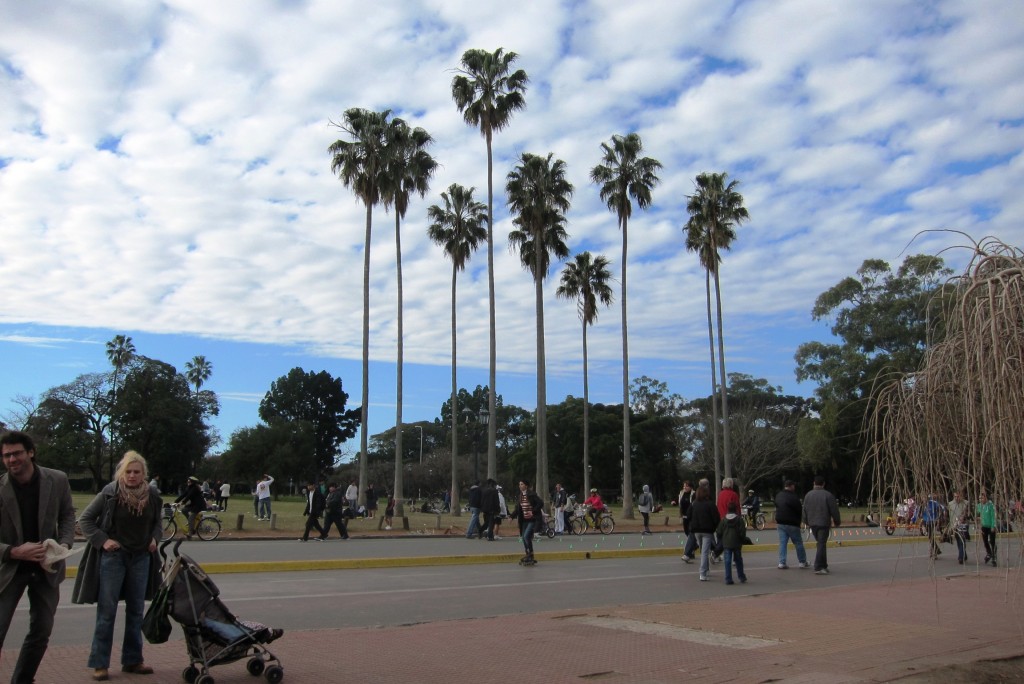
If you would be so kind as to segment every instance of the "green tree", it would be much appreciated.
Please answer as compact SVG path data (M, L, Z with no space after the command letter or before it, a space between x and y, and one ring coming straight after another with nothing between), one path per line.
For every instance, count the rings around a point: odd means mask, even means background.
M259 407L259 418L268 424L278 421L304 421L312 427L314 446L311 457L307 456L304 472L295 474L314 479L323 474L332 472L337 462L340 445L356 433L359 414L356 409L346 410L348 395L343 389L341 379L333 377L325 371L307 372L298 367L274 381Z
M428 234L431 240L442 247L445 254L452 262L451 311L451 383L451 405L457 405L457 287L457 272L464 270L469 258L487 236L487 231L483 224L487 218L485 205L472 199L475 188L467 188L454 183L441 196L445 206L433 205L428 208L427 213L429 221ZM457 462L458 458L457 420L451 420L452 436L452 480L451 484L452 514L457 516L461 514L461 508L458 504Z
M584 384L583 407L583 473L584 491L589 491L589 408L588 341L587 330L597 319L599 303L609 306L614 298L609 283L611 276L608 259L601 255L594 257L585 250L567 264L562 273L560 284L556 292L557 296L568 299L575 299L577 303L577 312L582 324L583 378Z
M95 469L94 455L101 460L104 454L102 434L97 438L94 418L77 405L57 398L52 390L43 400L23 427L36 437L37 457L48 466L70 473L77 473L87 470L93 476L94 492L100 485L99 469Z
M499 47L493 53L478 48L465 51L452 83L452 98L467 124L478 128L486 142L488 187L487 214L488 290L489 296L489 372L488 383L491 393L488 403L488 413L492 418L488 425L488 477L496 477L496 455L497 427L494 418L496 414L496 321L493 234L494 221L493 204L493 134L508 126L514 113L525 107L525 93L529 80L525 70L512 68L519 55Z
M113 379L111 385L111 403L116 405L121 382L125 370L132 362L137 352L131 337L119 334L106 343L106 355L113 368ZM118 431L115 423L110 424L110 446L113 453L118 451L117 437ZM115 458L110 458L108 477L112 481Z
M343 184L352 190L366 208L364 245L362 341L362 395L360 425L359 501L363 501L367 478L365 458L368 444L369 368L369 278L373 207L384 201L382 191L388 183L387 174L390 153L394 151L390 138L393 128L388 122L390 110L375 112L358 108L345 110L343 123L330 122L349 136L351 140L337 140L327 149L332 158L331 167L333 173L338 174Z
M941 258L928 255L909 255L894 273L887 261L876 259L865 260L854 276L845 278L817 297L811 314L815 320L830 319L832 323L830 330L837 342L808 342L800 345L795 355L797 381L815 381L818 385L815 394L820 403L818 415L806 418L799 427L799 443L804 461L838 474L836 486L852 495L865 446L863 431L864 417L870 408L871 388L897 379L920 368L927 344L940 341L944 328L941 314L947 279L952 273Z
M434 141L423 128L412 128L400 119L394 119L391 124L393 131L389 138L389 149L383 196L385 205L395 209L395 229L397 288L397 350L396 373L396 423L393 496L397 502L398 516L404 517L404 498L402 455L403 374L404 364L403 291L401 233L401 222L407 211L411 195L418 194L423 197L428 189L430 179L437 167L437 163L427 151L427 147Z
M95 492L110 479L104 474L104 467L110 460L111 454L108 448L106 433L111 420L112 375L107 373L91 373L78 376L71 382L52 388L43 394L40 407L46 407L45 415L39 417L38 423L33 416L28 426L33 431L40 430L43 435L59 441L69 442L67 430L84 430L88 438L82 442L84 448L80 455L81 466L85 467L92 476Z
M139 356L126 375L122 389L112 410L112 415L119 427L124 445L141 453L147 460L151 471L167 480L186 477L197 470L210 445L208 426L204 423L202 406L196 400L185 377L168 363Z
M749 220L749 213L743 205L743 197L737 190L739 184L737 180L727 181L728 173L700 173L695 180L696 193L688 197L687 210L690 215L686 225L686 245L688 250L697 252L703 268L714 277L716 300L719 375L723 381L720 388L723 446L723 477L732 477L732 459L730 449L729 414L727 395L727 379L725 367L722 303L719 273L721 258L719 249L729 249L736 236L734 227L743 221Z
M652 200L652 191L659 181L657 173L662 166L660 162L650 157L641 157L643 146L639 134L633 133L626 135L613 135L610 142L602 143L602 162L591 170L591 181L600 186L600 197L616 216L622 235L621 276L621 297L623 364L622 384L623 398L623 489L624 493L623 516L628 519L633 518L632 479L629 455L631 451L630 438L627 302L627 276L628 226L634 199L640 209L647 210Z
M516 227L509 235L510 248L518 252L522 265L533 275L535 290L537 364L537 439L536 490L543 497L548 496L548 481L546 433L546 366L544 342L543 282L548 273L552 255L560 259L569 256L566 242L565 219L573 192L573 185L567 180L565 161L554 159L551 153L544 157L523 152L519 163L508 175L506 187L509 208L514 216L513 222Z
M279 479L283 481L283 476L301 479L309 473L309 455L315 448L315 438L313 426L309 422L302 420L288 421L275 419L272 423L238 429L230 438L229 445L222 458L222 467L230 477L254 483L265 473L277 474Z

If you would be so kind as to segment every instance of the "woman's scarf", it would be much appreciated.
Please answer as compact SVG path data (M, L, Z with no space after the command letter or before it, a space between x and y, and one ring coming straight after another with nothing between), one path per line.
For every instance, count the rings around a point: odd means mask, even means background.
M118 501L119 505L124 506L136 516L142 515L148 503L150 490L148 483L144 481L136 487L130 487L123 481L118 482Z

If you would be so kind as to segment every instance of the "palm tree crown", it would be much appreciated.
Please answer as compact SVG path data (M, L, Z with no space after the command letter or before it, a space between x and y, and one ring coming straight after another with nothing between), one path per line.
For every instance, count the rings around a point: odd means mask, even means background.
M568 263L562 273L560 283L556 295L566 299L576 299L579 318L585 326L592 325L597 319L599 302L607 306L613 302L613 292L608 283L611 279L609 259L601 255L594 257L587 250L576 255L573 261Z
M202 355L198 355L184 365L186 370L185 375L190 384L194 386L198 396L201 386L212 376L212 364Z

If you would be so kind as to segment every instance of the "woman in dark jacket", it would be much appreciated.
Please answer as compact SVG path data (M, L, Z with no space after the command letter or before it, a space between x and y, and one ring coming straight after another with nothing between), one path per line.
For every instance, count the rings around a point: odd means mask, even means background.
M144 663L142 651L142 627L144 603L153 573L157 544L162 535L162 501L155 487L149 486L145 458L133 451L128 451L117 466L114 481L106 486L87 507L80 518L81 529L99 560L91 573L87 569L77 577L73 600L77 603L97 602L97 616L88 667L93 668L92 678L97 681L107 681L118 600L123 597L125 601L125 625L121 655L122 671L137 674L151 674L154 669Z
M694 534L701 549L700 581L707 581L710 558L714 541L714 533L721 519L716 505L711 499L709 488L702 484L697 490L696 499L690 509L690 532Z
M533 548L533 532L538 529L543 519L543 502L534 491L529 489L529 483L526 479L519 481L519 493L515 500L514 507L510 515L518 520L520 532L526 553L521 562L525 564L535 564Z

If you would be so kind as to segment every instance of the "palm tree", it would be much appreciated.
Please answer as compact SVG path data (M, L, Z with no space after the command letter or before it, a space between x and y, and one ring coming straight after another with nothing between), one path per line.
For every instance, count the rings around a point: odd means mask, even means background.
M198 355L184 365L186 370L185 375L190 384L194 385L197 398L201 387L212 375L212 365L203 355Z
M567 257L569 253L565 241L568 237L565 227L565 215L569 208L574 186L566 179L566 166L563 160L554 160L550 153L545 157L523 153L519 164L508 174L506 188L509 208L515 216L513 223L518 227L509 233L510 248L518 251L523 266L532 273L535 284L535 303L537 323L537 403L536 436L537 442L536 491L545 497L548 492L546 401L546 367L544 343L543 281L547 274L552 254L560 259Z
M512 72L512 66L518 57L517 53L497 48L493 53L478 48L465 51L452 83L452 97L466 123L479 128L486 142L488 195L487 202L487 235L489 314L489 369L487 471L489 479L496 477L496 453L497 431L496 408L496 325L493 236L493 163L492 150L493 134L508 126L513 113L526 107L524 95L529 80L526 72L520 69Z
M403 433L402 429L404 348L402 255L401 248L401 221L407 211L410 197L414 192L423 197L428 189L430 179L438 165L426 149L434 140L423 128L410 128L402 119L394 119L390 126L388 163L385 175L386 184L383 190L384 206L393 206L395 210L395 233L397 276L397 378L395 450L395 470L393 496L398 505L398 515L404 518L403 470Z
M452 439L451 510L452 515L461 515L458 500L459 487L457 474L458 456L458 433L457 386L456 285L458 272L464 269L471 255L488 235L484 225L487 218L485 205L472 199L475 188L467 188L453 183L441 196L445 206L432 205L426 210L431 223L428 227L428 234L431 240L442 247L446 256L452 260L451 319L452 355L452 376L451 399Z
M628 519L634 518L631 476L631 453L627 311L627 269L628 223L632 210L631 197L640 208L645 210L650 206L652 189L660 182L656 172L663 166L656 159L640 156L643 148L639 134L632 133L625 136L613 135L609 143L602 143L602 162L591 170L591 180L600 186L600 196L610 210L616 213L622 236L621 279L621 300L623 367L622 382L623 400L623 516Z
M124 370L131 363L135 356L136 350L131 337L121 334L106 343L106 355L114 370L113 376L111 406L116 405L118 391L121 383L119 377ZM115 441L116 431L113 417L110 418L110 436L111 456L109 464L109 476L112 481L115 461L114 456L117 452Z
M561 281L556 293L560 297L577 300L577 308L582 327L584 389L583 404L583 462L584 492L588 492L590 488L589 457L589 393L587 328L597 320L599 302L609 307L613 298L612 290L608 283L611 279L608 259L601 255L593 257L588 250L576 255L574 260L567 264L561 275Z
M332 155L331 170L338 175L345 186L351 188L366 209L363 276L361 435L359 459L359 501L362 502L367 483L368 415L369 393L369 277L373 207L383 201L382 189L387 183L388 154L394 149L388 146L391 129L387 121L391 110L376 112L352 107L344 112L344 123L330 123L343 130L352 140L336 140L327 150Z
M721 403L723 466L722 477L732 477L732 472L724 348L723 322L719 270L720 260L719 249L730 249L732 241L736 238L734 227L744 220L749 220L749 213L743 205L743 197L737 190L739 182L735 180L727 182L728 174L724 173L700 173L695 180L696 193L688 197L687 210L690 215L686 225L686 245L688 250L697 252L702 266L714 278L716 300L718 343L719 386ZM710 328L710 294L709 297L709 335L712 334Z

